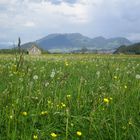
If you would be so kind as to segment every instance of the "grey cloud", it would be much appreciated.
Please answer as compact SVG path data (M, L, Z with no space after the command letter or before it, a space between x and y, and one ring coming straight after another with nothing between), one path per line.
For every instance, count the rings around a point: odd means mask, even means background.
M5 12L7 9L8 8L4 5L0 5L0 12Z
M29 2L38 2L36 3L45 2L51 2L52 4L56 4L57 5L63 3L61 2L65 2L68 3L73 4L77 2L77 0L29 0Z
M122 8L122 18L123 18L131 22L134 22L140 20L140 8L139 10L140 4L136 6L135 5L132 9L131 6Z
M139 29L140 21L140 1L138 0L98 0L40 0L17 0L17 3L11 2L14 0L11 0L9 3L0 5L0 41L12 41L20 35L23 41L29 41L37 39L46 35L50 33L61 32L61 33L66 32L79 32L83 34L91 37L100 36L102 35L106 37L111 37L122 36L127 37L131 39L140 38L140 27ZM57 11L50 13L44 7L43 11L39 6L41 4L47 4L55 6L57 8L63 4L72 6L70 5L76 6L76 3L85 8L81 10L88 10L84 13L86 13L88 18L88 22L84 23L77 23L73 22L73 19L77 19L75 13L82 9L77 9L73 12ZM37 25L33 27L28 27L23 25L30 25L26 23L34 23ZM85 15L81 15L82 18ZM34 9L37 8L37 10Z
M95 10L97 11L92 11L97 13L95 14L94 14L92 22L93 24L92 32L95 32L95 34L102 34L109 37L116 36L122 36L129 37L130 34L139 32L140 34L140 29L138 29L138 28L140 24L140 8L139 10L140 4L140 0L138 3L137 0L129 0L129 2L126 0L107 0L107 1L100 3L102 4L98 6L100 7Z
M72 4L77 2L77 0L47 0L55 4L59 4L63 2L64 2Z

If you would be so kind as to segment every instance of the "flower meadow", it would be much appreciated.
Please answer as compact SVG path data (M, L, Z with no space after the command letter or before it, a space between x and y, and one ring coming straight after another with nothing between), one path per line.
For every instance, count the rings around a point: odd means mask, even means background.
M0 55L0 140L139 140L140 138L140 56L109 55L77 54L53 54L55 55L47 54L49 55L33 56L23 56L23 60L21 62L19 67L18 62L18 56L10 55L6 56L4 55Z

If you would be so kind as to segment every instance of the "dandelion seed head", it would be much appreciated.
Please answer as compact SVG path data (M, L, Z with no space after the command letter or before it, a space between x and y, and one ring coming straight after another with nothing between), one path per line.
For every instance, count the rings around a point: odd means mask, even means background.
M55 71L53 69L50 75L51 78L54 78L55 74Z
M124 126L122 126L122 129L125 130L127 128Z
M99 79L100 76L100 71L97 71L96 74Z
M135 79L140 79L140 75L138 74L137 73L135 77L137 78Z
M49 82L46 82L45 85L46 88L49 84Z
M38 78L37 74L36 76L35 74L33 77L34 80L37 80Z

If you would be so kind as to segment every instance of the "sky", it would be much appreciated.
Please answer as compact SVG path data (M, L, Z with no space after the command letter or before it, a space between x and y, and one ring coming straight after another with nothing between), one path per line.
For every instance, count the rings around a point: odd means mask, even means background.
M39 39L52 33L80 33L86 36L93 38L99 36L103 36L107 38L118 37L125 37L131 40L140 40L140 0L0 0L0 44L10 44L15 42L19 36L23 42L33 41Z

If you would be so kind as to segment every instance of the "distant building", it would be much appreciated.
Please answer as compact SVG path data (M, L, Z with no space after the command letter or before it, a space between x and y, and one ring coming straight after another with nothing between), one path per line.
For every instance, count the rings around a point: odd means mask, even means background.
M33 45L29 48L28 49L27 51L29 55L40 55L42 53L40 49L35 45Z

